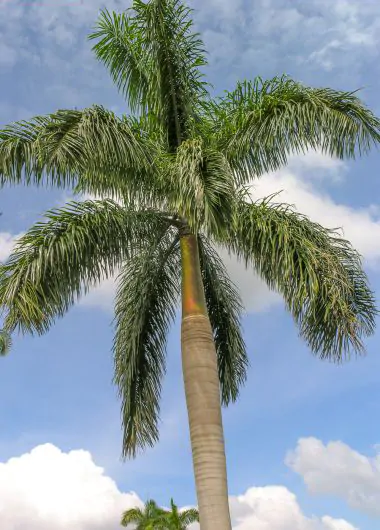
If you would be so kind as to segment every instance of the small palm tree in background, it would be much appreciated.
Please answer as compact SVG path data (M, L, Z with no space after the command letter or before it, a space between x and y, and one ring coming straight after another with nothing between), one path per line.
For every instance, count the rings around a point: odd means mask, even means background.
M0 132L0 183L50 184L97 196L98 200L74 201L64 208L48 211L45 218L22 236L4 267L0 281L0 304L4 311L4 330L44 334L90 287L119 272L115 307L116 325L114 345L115 377L122 403L123 453L125 457L157 442L161 387L165 368L167 334L176 313L178 300L182 301L182 358L201 530L231 530L221 407L235 401L246 377L247 355L240 327L241 301L216 250L223 249L242 260L280 293L313 354L338 361L351 352L363 352L362 339L374 331L376 308L359 256L346 240L292 210L288 205L276 204L267 198L252 204L246 187L263 173L285 166L290 155L318 148L325 154L341 158L352 158L380 141L380 122L353 94L325 88L309 88L286 77L239 82L235 89L220 98L212 98L202 74L206 61L201 38L193 32L190 10L178 0L134 0L131 8L121 15L102 11L93 38L96 57L107 66L116 85L126 99L133 116L117 116L99 105L82 110L65 110L10 125Z
M147 501L143 509L135 508L125 511L120 522L122 526L135 525L136 530L186 530L191 524L199 521L199 514L197 509L193 508L180 510L171 498L171 510L166 510L160 507L152 500Z
M145 504L143 509L137 508L133 508L128 510L124 512L121 521L121 525L125 527L129 525L134 525L135 530L157 530L157 525L161 517L165 515L165 511L158 506L154 500L148 500Z

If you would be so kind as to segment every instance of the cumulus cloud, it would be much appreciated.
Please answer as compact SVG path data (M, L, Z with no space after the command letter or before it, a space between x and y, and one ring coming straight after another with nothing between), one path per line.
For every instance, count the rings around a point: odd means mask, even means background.
M286 461L288 466L302 477L310 493L314 494L331 495L345 500L349 506L373 516L380 517L380 451L373 457L368 457L354 450L347 445L340 441L335 441L325 444L320 440L313 438L305 438L299 440L296 448L287 454Z
M55 446L48 444L37 447L30 452L0 465L0 527L9 530L65 530L71 528L78 530L104 530L117 529L121 512L142 503L135 493L121 493L113 480L105 475L103 469L95 465L89 453L81 450L64 453Z
M334 519L328 516L320 518L315 517L309 518L304 515L298 503L295 495L286 488L282 486L269 486L265 487L256 487L248 489L245 494L231 499L231 508L234 525L234 530L349 530L356 530L354 526L344 520Z
M268 175L253 184L252 191L252 196L256 199L278 192L282 192L274 198L274 202L284 202L295 206L297 210L326 227L342 229L343 234L364 257L369 265L376 268L380 262L380 210L378 204L373 204L360 208L338 203L324 190L320 181L310 169L312 168L317 175L332 175L332 180L336 182L343 179L345 168L341 161L335 161L317 153L311 153L303 157L294 157L289 166L277 172Z
M114 481L106 475L103 469L95 464L89 452L82 450L74 450L67 453L50 444L36 447L28 453L0 464L0 527L9 530L68 530L72 528L79 530L116 530L122 511L137 506L142 506L142 501L135 492L125 493L121 492ZM231 508L234 530L324 530L356 530L348 521L334 519L328 516L320 518L308 518L302 512L294 494L284 487L278 486L249 488L244 495L231 498ZM199 525L194 525L193 530L199 529Z

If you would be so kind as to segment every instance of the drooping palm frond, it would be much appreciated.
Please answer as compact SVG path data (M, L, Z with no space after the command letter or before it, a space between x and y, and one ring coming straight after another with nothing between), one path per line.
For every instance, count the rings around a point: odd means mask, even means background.
M0 281L0 306L6 313L5 328L12 331L16 326L23 332L31 332L44 333L58 316L62 316L78 297L102 279L115 273L123 260L141 249L158 229L169 226L155 211L143 211L127 210L111 200L98 201L72 202L65 208L48 211L46 215L47 221L37 223L17 241L15 248L2 270Z
M188 526L189 526L194 523L199 522L199 511L195 508L190 508L180 512L179 517L180 522L182 530L186 530Z
M342 239L336 231L326 229L294 211L288 205L272 204L268 199L254 204L239 203L227 247L248 264L253 266L270 287L280 292L299 327L300 333L315 354L338 361L352 350L358 354L363 351L362 338L373 333L377 311L373 294L368 286L367 278L362 268L360 257L348 241Z
M199 100L206 94L200 67L206 64L202 40L192 30L193 23L190 17L191 10L178 0L151 0L147 2L134 0L130 9L120 16L112 16L106 11L102 12L96 31L89 38L99 40L93 48L97 56L109 69L113 78L133 109L154 114L158 119L161 128L167 136L169 150L173 151L185 137Z
M137 525L138 526L144 516L144 514L141 508L133 508L126 511L124 512L120 524L125 527L126 527L131 524Z
M245 345L242 335L241 322L242 304L240 296L235 286L230 279L227 271L222 261L206 237L202 236L199 239L199 251L203 283L204 285L207 308L213 332L217 354L219 377L221 389L221 399L223 404L227 405L237 399L239 392L245 381L248 361Z
M0 329L0 356L6 356L9 351L11 347L12 343L11 336L7 331L3 330Z
M161 392L162 377L165 371L167 334L174 317L180 289L180 266L179 239L173 231L157 230L150 246L126 262L119 277L115 308L116 333L114 342L115 380L122 402L123 442L123 456L135 456L138 449L154 445L158 438L159 401Z
M79 186L80 191L94 194L121 195L128 190L132 193L143 188L150 191L154 189L153 174L154 159L157 155L157 147L142 131L138 131L134 121L124 116L119 118L112 112L96 105L83 110L61 110L46 116L38 116L27 122L17 122L0 131L0 186L7 183L14 184L22 182L26 184L37 184L46 183L61 187L70 187Z
M284 76L265 81L260 78L250 81L238 83L237 88L211 106L214 123L214 134L215 142L224 153L236 172L239 183L243 183L266 172L278 169L286 164L289 154L303 153L308 149L319 149L330 156L342 158L354 158L355 154L365 152L374 144L378 144L380 140L380 121L357 97L355 93L338 91L328 88L310 88Z

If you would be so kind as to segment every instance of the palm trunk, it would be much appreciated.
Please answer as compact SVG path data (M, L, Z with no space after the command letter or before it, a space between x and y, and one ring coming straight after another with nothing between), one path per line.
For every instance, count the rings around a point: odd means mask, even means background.
M225 451L221 411L220 392L215 345L207 311L201 275L197 237L188 233L181 236L182 278L182 326L181 339L183 372L190 430L192 452L201 530L231 530L231 523L229 509Z

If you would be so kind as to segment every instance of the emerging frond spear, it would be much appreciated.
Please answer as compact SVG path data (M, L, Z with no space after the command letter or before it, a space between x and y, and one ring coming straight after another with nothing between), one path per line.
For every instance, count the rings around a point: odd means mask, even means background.
M119 89L124 94L133 110L144 113L151 113L157 117L159 125L164 132L170 150L178 147L187 134L200 100L206 96L205 84L199 68L206 64L202 42L197 33L192 32L191 10L180 1L156 1L144 2L140 0L134 0L131 8L121 15L111 15L107 10L101 13L98 24L90 38L98 41L93 48L97 56L109 69L112 77Z
M148 248L126 262L119 277L115 308L116 333L114 343L115 379L122 402L123 444L123 456L135 455L138 449L154 445L158 438L159 403L162 380L165 370L166 343L169 328L174 319L180 288L180 271L179 238L172 230L157 232Z
M187 530L188 526L196 522L199 522L199 513L196 508L192 508L183 510L179 510L178 506L174 502L171 498L170 506L170 510L164 511L164 513L161 517L162 524L157 526L163 530Z
M323 358L329 358L339 361L352 350L358 353L363 351L362 338L373 333L375 326L376 309L374 296L368 285L367 278L362 268L360 257L348 241L342 239L336 231L326 229L292 210L288 205L276 204L264 200L254 204L240 203L237 207L229 242L227 247L245 261L247 265L252 265L271 288L280 292L299 327L301 336L305 339L313 352Z
M380 121L358 98L355 92L344 92L326 88L313 88L305 86L285 76L264 81L259 77L252 81L239 82L236 89L211 105L216 142L234 168L241 184L266 172L276 170L287 163L288 156L297 153L304 153L310 149L321 149L324 154L340 158L354 158L356 153L360 154L369 150L372 145L378 145L380 141Z
M126 209L111 200L74 202L63 208L49 211L46 215L47 221L38 223L18 239L15 249L2 269L3 273L0 278L0 304L6 314L5 321L5 328L11 331L18 327L21 331L43 333L48 329L57 316L62 316L79 296L101 280L114 274L121 265L123 260L137 252L147 244L156 230L168 226L167 221L154 211L139 211Z

